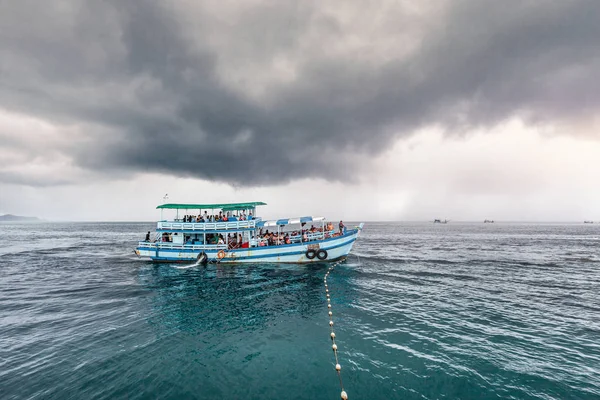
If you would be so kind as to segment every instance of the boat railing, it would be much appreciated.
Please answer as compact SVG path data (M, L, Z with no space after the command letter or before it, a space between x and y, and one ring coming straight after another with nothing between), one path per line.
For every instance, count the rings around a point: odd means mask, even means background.
M330 231L320 232L316 232L308 233L306 236L307 241L312 241L324 239L331 237L332 237L335 232L336 231L332 230ZM296 235L294 236L290 236L290 240L293 242L300 242L301 240L301 235Z
M188 249L197 250L227 250L228 245L222 244L180 244L169 242L152 242L140 241L138 246L144 248L157 249L155 248L164 249L183 249L190 250Z
M305 243L310 242L327 239L335 236L336 232L334 229L329 231L322 232L320 231L307 233L304 239L301 234L293 235L289 235L290 243L295 244ZM269 241L265 238L257 239L256 242L259 246L261 242L265 244ZM280 244L284 244L283 240L279 240Z
M194 231L217 230L229 230L255 228L257 223L261 219L254 219L250 220L221 222L191 222L191 223L171 221L161 221L157 223L157 228L165 230L190 230Z

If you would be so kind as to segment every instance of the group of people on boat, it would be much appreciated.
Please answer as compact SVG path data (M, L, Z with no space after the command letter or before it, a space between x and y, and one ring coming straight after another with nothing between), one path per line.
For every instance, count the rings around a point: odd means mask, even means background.
M339 232L335 232L333 223L329 222L322 228L316 227L313 225L308 229L295 230L290 232L270 232L267 230L263 233L262 227L259 232L257 244L261 247L266 246L271 246L296 243L299 242L306 242L333 237L342 236L345 232L345 226L341 220L339 226ZM305 226L304 222L301 226ZM318 233L322 233L322 235L318 235Z
M290 234L286 232L281 232L278 234L267 230L264 234L262 233L259 234L257 242L258 246L262 247L267 246L272 246L282 244L292 244ZM292 232L292 235L297 234L297 232Z
M173 242L173 238L171 233L163 232L162 234L161 241L164 242ZM149 231L148 234L146 236L146 240L149 241Z
M306 242L344 235L346 227L341 220L338 225L339 231L335 233L333 222L328 222L323 228L312 226L308 229L304 229L305 222L302 225L302 229L289 232L273 232L265 231L261 228L256 238L258 247L271 246L296 243L299 242ZM218 232L213 234L206 234L206 244L213 245L228 244L229 249L249 247L249 243L243 241L241 233L229 233L226 241L224 236ZM185 244L205 244L201 235L187 235L184 241ZM173 242L172 233L162 232L161 242ZM145 238L145 242L151 242L149 231ZM188 222L188 218L193 217L185 215L183 220ZM250 212L247 218L253 218ZM317 234L322 232L322 236Z
M207 244L211 245L220 245L227 244L230 249L236 248L249 247L249 242L244 242L242 238L242 234L229 233L226 241L224 235L219 233L220 234L214 233L216 234L207 234L206 237ZM185 238L188 239L188 243L190 238Z
M180 222L190 223L194 222L198 223L215 222L240 221L250 220L254 219L251 211L248 212L248 215L243 211L236 215L231 214L229 211L225 213L221 211L217 214L213 215L209 215L205 210L204 214L194 215L184 215Z

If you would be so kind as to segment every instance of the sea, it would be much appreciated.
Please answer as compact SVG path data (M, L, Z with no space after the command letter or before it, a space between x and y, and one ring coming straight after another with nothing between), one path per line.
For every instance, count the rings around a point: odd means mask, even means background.
M132 250L154 225L149 223L5 223L0 225L0 399L340 399L341 385L350 399L600 399L600 224L451 223L445 224L423 222L367 223L348 260L335 266L327 278L341 370L341 384L335 369L324 280L328 265L195 265L155 264L138 259Z

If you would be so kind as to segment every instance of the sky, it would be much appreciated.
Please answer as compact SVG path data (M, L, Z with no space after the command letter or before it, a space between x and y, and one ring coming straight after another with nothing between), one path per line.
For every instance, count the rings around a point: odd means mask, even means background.
M191 203L265 201L263 216L271 218L321 214L334 220L424 220L569 221L600 220L600 2L593 0L521 0L352 1L199 1L193 0L18 1L0 0L0 214L31 215L50 220L155 220L160 215L155 208L167 193L170 202Z

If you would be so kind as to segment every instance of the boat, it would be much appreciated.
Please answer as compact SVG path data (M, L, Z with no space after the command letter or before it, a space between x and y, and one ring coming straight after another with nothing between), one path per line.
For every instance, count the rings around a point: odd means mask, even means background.
M444 220L438 219L434 219L434 221L432 222L437 223L446 224L450 221L449 220L445 219Z
M485 218L484 223L494 223L494 220L490 220L486 219Z
M308 216L273 220L264 220L256 214L257 207L267 205L263 202L249 202L245 203L201 204L162 204L156 207L161 210L161 220L157 222L155 237L151 239L149 231L145 240L139 242L135 252L138 257L157 262L193 262L203 264L215 262L222 263L317 263L340 261L347 257L363 228L363 223L351 228L343 226L342 221L338 224L339 229L334 229L334 224L323 217ZM164 210L176 210L174 219L163 219ZM192 210L195 215L187 215ZM183 209L184 215L179 215Z
M592 224L595 222L593 221L586 221L588 220L584 221L584 224Z

